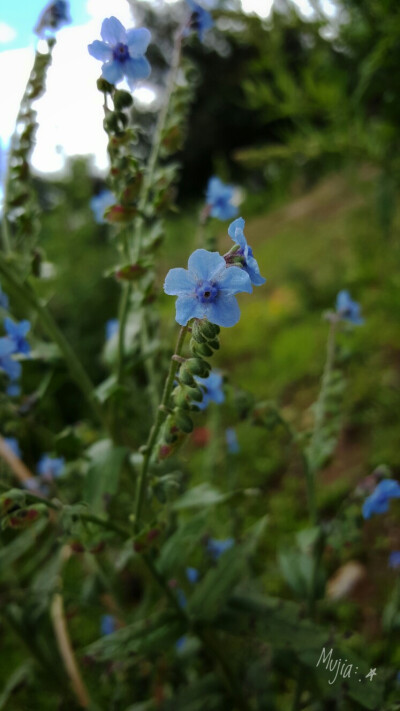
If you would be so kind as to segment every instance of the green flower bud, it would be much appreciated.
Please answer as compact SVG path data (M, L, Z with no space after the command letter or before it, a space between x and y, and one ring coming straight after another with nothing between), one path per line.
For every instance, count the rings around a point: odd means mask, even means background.
M215 350L217 350L220 348L220 344L218 338L215 338L215 339L208 341L208 345Z
M179 372L179 378L182 383L189 386L194 387L196 384L194 379L190 372L186 369L186 362L181 368Z
M176 423L179 429L183 432L187 434L191 433L193 429L193 423L190 417L186 413L178 409L174 409Z
M185 363L185 367L191 374L196 375L202 377L207 377L209 372L210 368L209 364L201 358L188 358Z
M121 90L116 90L113 96L113 100L115 109L120 110L125 108L129 108L133 103L133 98L131 94L125 91Z
M209 346L207 343L199 344L197 344L192 340L191 339L190 346L192 353L196 356L203 356L207 357L212 355L213 354L213 350Z
M190 400L186 391L184 388L179 388L174 398L177 407L179 408L186 409L190 409Z
M201 331L206 338L208 339L212 339L219 334L220 330L220 328L218 325L210 323L209 321L205 321L201 322Z
M106 93L111 94L114 88L112 84L111 84L101 77L97 80L97 89L103 93Z
M192 338L198 343L203 343L207 340L205 336L202 332L201 324L202 322L197 319L194 319L192 326Z

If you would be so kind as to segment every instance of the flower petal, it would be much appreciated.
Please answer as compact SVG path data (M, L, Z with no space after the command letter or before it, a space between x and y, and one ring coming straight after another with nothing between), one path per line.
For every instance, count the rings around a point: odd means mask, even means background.
M237 302L234 296L221 293L217 300L215 302L206 304L207 308L206 318L212 323L224 327L232 327L239 321L240 315L240 310Z
M96 59L105 62L111 60L113 56L112 49L108 45L101 41L96 40L88 46L88 50L90 55Z
M15 352L16 348L14 341L7 337L1 337L0 340L0 358L6 357L7 356Z
M189 271L191 271L196 281L209 280L217 275L219 271L223 272L226 268L225 259L217 252L210 252L204 249L198 249L189 257L188 264Z
M130 56L135 58L139 57L145 53L149 44L151 39L151 35L150 31L146 28L136 28L127 31L127 43L129 51Z
M176 303L176 320L180 325L185 326L191 318L204 318L204 305L199 302L193 297L184 295L186 296L178 296Z
M227 267L226 271L221 274L218 285L221 292L225 292L226 295L232 295L241 292L252 293L252 287L249 274L243 269L237 266Z
M143 56L138 58L131 58L124 62L123 67L123 71L128 80L129 85L134 84L136 81L147 78L151 72L151 67L147 59Z
M123 79L123 71L121 63L114 61L102 65L102 75L105 80L114 85Z
M194 294L196 283L193 277L188 270L181 268L173 268L168 273L165 279L164 288L165 293L169 295L183 295Z
M245 268L250 277L252 284L257 286L261 286L266 282L265 278L261 276L257 261L254 257L248 256L246 260L246 264Z
M101 36L103 40L113 46L119 43L127 43L127 34L125 29L119 20L113 16L112 17L104 19L102 24L101 31Z
M228 233L232 240L238 244L239 244L242 249L246 248L247 242L243 232L245 225L245 221L241 216L231 223L228 229Z

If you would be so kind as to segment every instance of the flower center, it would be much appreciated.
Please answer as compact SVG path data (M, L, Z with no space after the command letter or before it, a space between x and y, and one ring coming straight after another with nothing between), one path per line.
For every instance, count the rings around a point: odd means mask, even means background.
M122 43L118 43L113 49L113 56L115 60L121 63L123 63L128 59L130 58L128 47L126 44Z
M214 302L218 294L218 287L214 284L208 281L199 282L196 288L196 293L198 300L202 303Z

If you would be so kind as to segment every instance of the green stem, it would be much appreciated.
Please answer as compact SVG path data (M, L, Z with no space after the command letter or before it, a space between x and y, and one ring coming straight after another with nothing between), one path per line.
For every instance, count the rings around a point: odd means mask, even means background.
M129 313L130 299L132 291L132 285L129 283L123 285L119 309L119 320L118 343L118 372L117 379L119 384L121 384L123 380L123 373L125 354L125 339L126 325Z
M154 366L153 355L149 349L150 345L150 341L148 327L148 322L145 311L143 311L142 325L140 334L141 340L141 347L148 378L148 387L153 414L155 416L156 414L159 400L159 396L157 384L157 374Z
M137 487L137 491L134 515L134 527L136 533L139 529L141 521L141 514L143 503L148 471L154 448L157 442L160 431L167 415L166 409L168 405L173 386L175 376L179 366L179 362L171 358L170 366L167 378L165 382L163 394L161 402L157 412L154 424L149 434L148 440L146 444L143 464ZM188 327L186 326L181 328L178 339L174 355L180 356L181 354Z
M27 307L35 310L44 328L49 336L58 346L63 355L72 376L86 398L97 420L107 428L107 423L105 420L101 406L96 397L93 384L75 353L54 320L47 308L43 305L32 287L27 283L22 281L7 262L3 255L0 255L0 273L16 293L19 298L24 301Z

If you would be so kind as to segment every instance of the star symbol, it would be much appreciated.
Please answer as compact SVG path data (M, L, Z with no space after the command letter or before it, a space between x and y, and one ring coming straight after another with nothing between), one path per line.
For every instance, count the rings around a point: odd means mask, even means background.
M377 673L376 670L376 668L372 669L372 667L369 672L366 676L366 678L369 678L371 682L373 678Z

